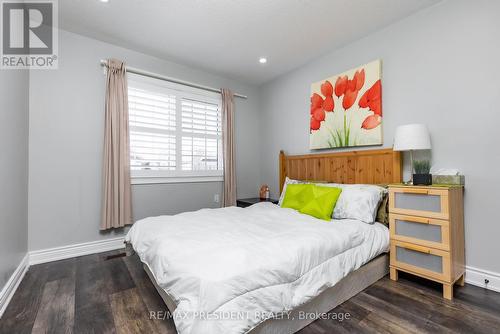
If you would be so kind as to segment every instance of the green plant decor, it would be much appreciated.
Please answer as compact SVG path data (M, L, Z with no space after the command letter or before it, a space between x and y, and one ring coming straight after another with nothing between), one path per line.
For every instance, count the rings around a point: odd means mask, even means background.
M416 160L415 162L414 160L413 167L416 175L417 174L429 174L430 172L430 161L428 160Z

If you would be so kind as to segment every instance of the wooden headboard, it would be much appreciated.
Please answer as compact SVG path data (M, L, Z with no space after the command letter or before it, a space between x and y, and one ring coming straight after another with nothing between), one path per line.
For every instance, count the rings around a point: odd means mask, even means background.
M402 181L402 161L400 153L389 149L379 149L375 150L368 150L319 154L295 155L286 155L282 150L279 157L280 179L280 194L282 190L286 176L293 179L312 181L319 181L335 183L345 183L380 184L397 183Z

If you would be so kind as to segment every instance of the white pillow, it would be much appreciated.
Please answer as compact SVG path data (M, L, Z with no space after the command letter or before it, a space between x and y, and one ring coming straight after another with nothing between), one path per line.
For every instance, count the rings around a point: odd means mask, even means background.
M342 192L338 200L334 209L333 216L334 219L356 219L371 224L375 222L377 213L378 207L384 196L388 191L384 188L376 185L358 184L328 184L328 186L334 186L342 189Z

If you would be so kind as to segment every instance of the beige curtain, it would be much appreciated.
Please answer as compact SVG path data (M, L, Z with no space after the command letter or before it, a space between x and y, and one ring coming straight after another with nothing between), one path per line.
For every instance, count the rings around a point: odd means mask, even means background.
M228 89L222 89L222 111L223 145L224 167L224 178L223 201L223 205L224 207L236 205L236 185L235 162L235 149L234 126L234 97L232 92Z
M107 66L107 73L105 107L105 123L104 146L103 175L103 202L102 209L101 230L113 228L118 228L132 223L130 168L129 139L128 105L127 78L125 64L121 61L114 59L109 59Z

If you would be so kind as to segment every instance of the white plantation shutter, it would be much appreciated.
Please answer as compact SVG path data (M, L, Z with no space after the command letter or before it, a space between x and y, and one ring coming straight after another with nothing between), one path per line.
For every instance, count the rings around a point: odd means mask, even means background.
M144 78L129 74L129 113L131 165L132 177L145 178L151 177L156 178L213 177L221 179L222 174L222 146L221 103L220 95L193 88L149 78Z
M128 93L129 101L130 148L131 158L131 170L176 170L176 139L175 135L176 121L176 97L173 95L158 93L129 85Z
M221 169L221 146L220 148L222 134L221 129L221 125L220 106L213 103L189 99L184 99L181 101L182 123L182 170L216 170Z

